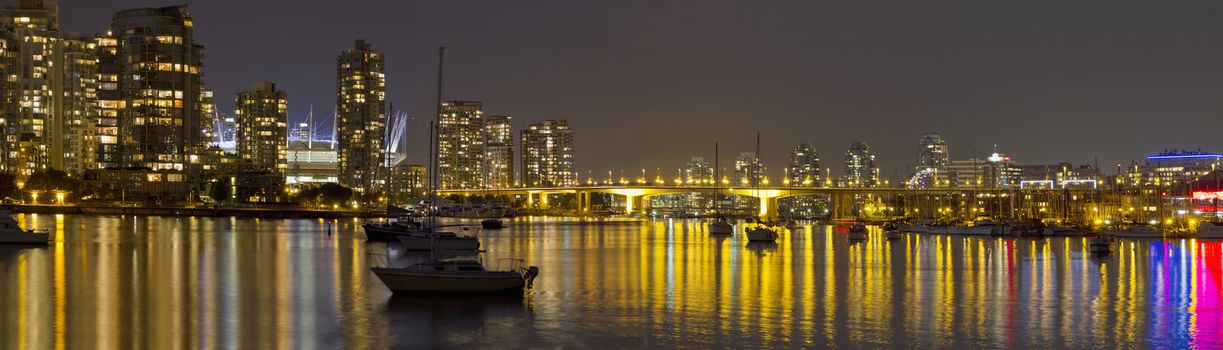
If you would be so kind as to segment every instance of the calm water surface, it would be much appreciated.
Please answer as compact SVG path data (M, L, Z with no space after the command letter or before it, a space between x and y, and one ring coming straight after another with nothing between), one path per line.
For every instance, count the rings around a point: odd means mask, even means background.
M487 262L516 255L541 268L542 275L525 298L448 298L394 297L368 270L370 266L407 264L425 257L402 252L396 244L366 243L356 221L19 215L25 226L56 231L60 241L44 247L0 247L0 348L290 348L565 347L569 348L716 347L746 348L835 347L1077 347L1223 347L1223 313L1220 309L1223 250L1220 242L1131 240L1119 242L1113 254L1103 258L1087 253L1084 238L1019 239L912 236L889 242L876 232L868 242L849 244L843 233L821 226L784 234L777 245L749 246L743 237L711 238L696 221L661 221L586 223L549 219L511 222L508 229L483 234Z

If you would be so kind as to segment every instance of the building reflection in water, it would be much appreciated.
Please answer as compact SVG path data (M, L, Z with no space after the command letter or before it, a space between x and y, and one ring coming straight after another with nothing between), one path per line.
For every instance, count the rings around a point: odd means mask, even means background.
M368 270L369 265L399 265L427 259L427 255L404 252L395 244L364 243L356 220L271 220L224 218L100 217L21 215L18 220L27 227L54 231L58 240L44 247L0 247L0 333L0 348L333 348L539 346L586 347L674 347L679 345L749 347L817 347L833 345L935 347L975 346L1006 347L1037 344L1065 347L1130 346L1155 347L1219 347L1223 283L1223 242L1122 240L1108 257L1088 253L1085 238L1013 239L910 235L888 241L877 231L865 242L849 242L843 232L819 225L785 233L775 245L748 245L743 236L709 236L701 222L678 220L589 222L541 218L512 221L509 229L483 232L487 264L496 265L500 258L523 257L544 271L525 299L393 297Z

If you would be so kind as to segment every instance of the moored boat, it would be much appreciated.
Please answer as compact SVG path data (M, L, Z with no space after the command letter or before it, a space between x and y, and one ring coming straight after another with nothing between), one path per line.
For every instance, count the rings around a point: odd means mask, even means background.
M32 230L28 230L21 228L18 222L11 215L8 211L0 211L0 244L46 244L51 241L51 236L49 233Z
M524 267L521 260L509 259L515 262L505 270L487 270L479 260L454 260L415 264L400 268L372 268L375 275L393 292L399 294L510 294L521 293L523 289L532 287L534 278L540 273L537 267Z
M708 224L708 230L709 234L724 235L732 235L734 230L733 226L729 223L722 219L719 219L715 221Z
M867 230L866 226L861 223L854 223L848 230L848 239L851 241L862 241L868 239Z
M1193 233L1196 238L1205 239L1223 239L1223 222L1217 221L1205 221L1198 224L1194 229Z
M500 229L504 227L503 219L495 218L487 218L481 221L481 225L483 229Z
M1102 231L1103 233L1110 234L1118 238L1162 238L1166 235L1157 228L1150 225L1142 224L1126 224Z
M775 242L779 237L778 233L771 228L764 226L758 226L747 230L746 234L749 242Z

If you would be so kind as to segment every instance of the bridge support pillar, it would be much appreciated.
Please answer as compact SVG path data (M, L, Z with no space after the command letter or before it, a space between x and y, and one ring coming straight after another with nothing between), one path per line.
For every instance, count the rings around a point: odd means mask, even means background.
M855 217L854 212L854 196L846 193L836 193L831 196L832 216L831 214L831 220L837 220L850 219Z
M766 196L761 196L759 200L760 211L759 216L764 220L774 220L779 217L778 208L778 197Z
M591 192L577 192L578 208L579 212L585 214L591 212L592 207L591 200Z
M630 215L634 213L644 213L645 207L644 209L643 200L644 196L625 195L625 214Z

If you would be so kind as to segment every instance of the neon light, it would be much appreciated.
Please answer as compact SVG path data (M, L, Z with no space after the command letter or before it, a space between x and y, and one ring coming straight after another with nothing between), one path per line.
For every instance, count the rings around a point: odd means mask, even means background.
M1223 199L1223 191L1194 191L1192 194L1192 198L1196 200L1217 199Z
M1148 160L1169 159L1183 159L1206 158L1223 158L1223 154L1182 154L1180 155L1152 155L1147 157Z
M1062 188L1066 188L1067 184L1083 184L1090 183L1093 189L1098 187L1097 186L1097 180L1092 180L1088 179L1090 180L1064 180L1062 186Z
M1043 184L1049 188L1054 188L1054 180L1024 180L1020 182L1021 189L1026 188L1030 185L1034 185Z

